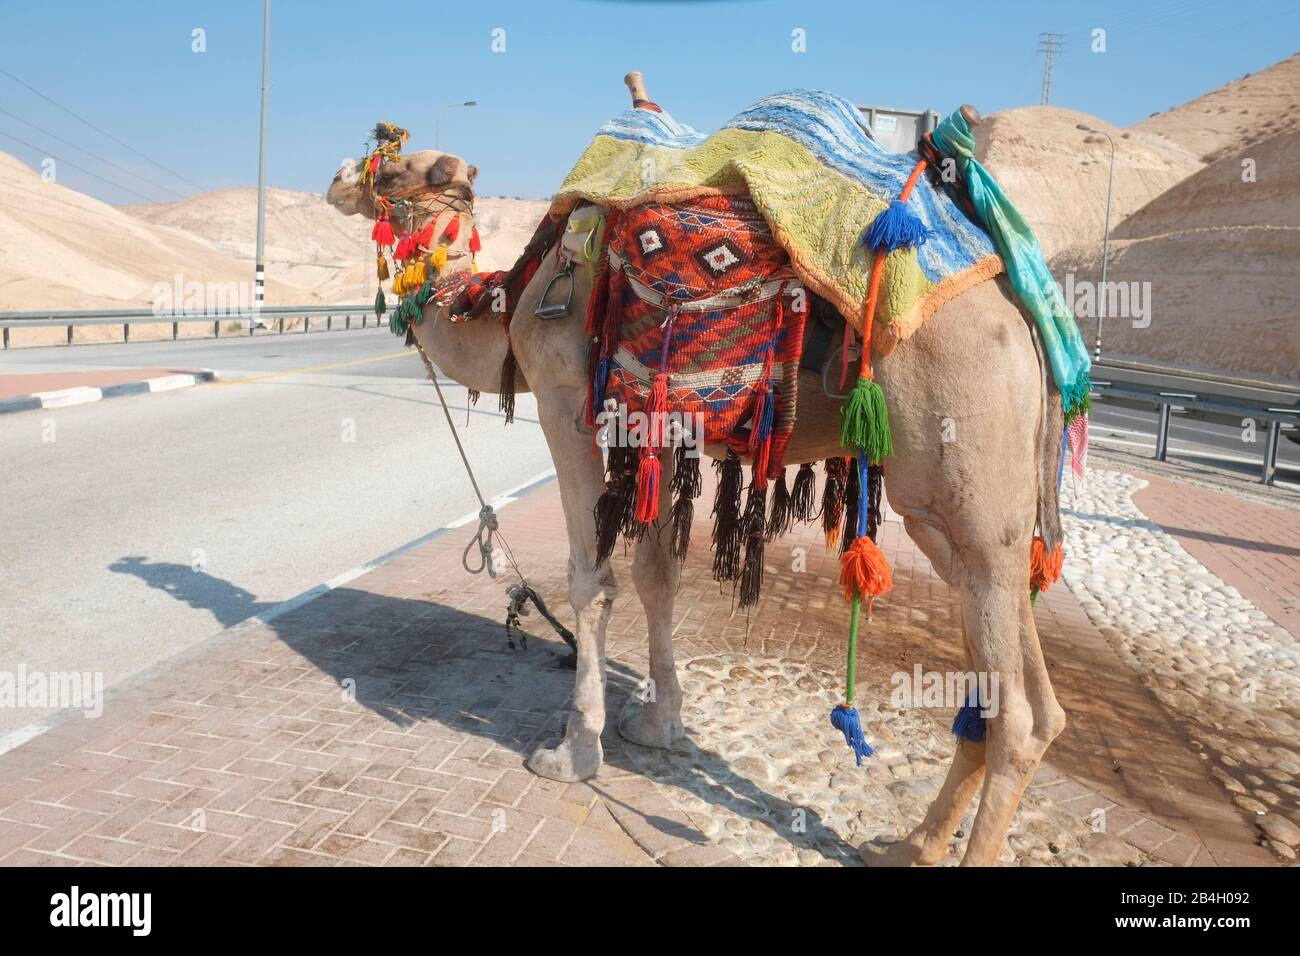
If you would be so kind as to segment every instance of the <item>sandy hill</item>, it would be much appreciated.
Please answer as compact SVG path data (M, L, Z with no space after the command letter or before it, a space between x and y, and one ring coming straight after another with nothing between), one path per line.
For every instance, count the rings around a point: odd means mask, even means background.
M150 307L156 282L172 283L178 273L186 283L247 283L247 296L251 299L257 192L251 187L204 192L176 202L115 207L58 184L47 182L19 159L0 152L0 311ZM318 195L274 188L268 190L267 228L268 304L363 303L374 297L373 249L369 241L370 222L340 215ZM548 206L545 201L483 197L476 202L484 247L479 266L491 269L511 266Z
M1150 327L1135 328L1130 318L1117 317L1104 323L1103 350L1107 355L1146 359L1300 383L1300 338L1296 317L1300 312L1300 159L1300 131L1290 131L1230 154L1165 192L1128 218L1112 233L1107 282L1149 283ZM1061 282L1069 274L1092 281L1100 272L1100 251L1095 243L1060 252L1050 264ZM1242 182L1242 159L1255 160L1256 182ZM1081 325L1090 335L1094 320L1081 317Z
M367 272L361 266L371 258L370 224L359 219L340 216L319 195L268 187L267 196L265 256L269 275L312 293L311 299L344 304L363 302L374 296L373 280L366 289ZM204 238L217 248L252 267L255 251L257 191L253 186L204 192L172 203L119 206L122 211L145 222L171 227Z
M23 311L45 308L77 309L150 306L155 282L171 282L177 272L188 282L249 282L253 276L251 266L230 256L205 239L174 228L142 221L108 204L42 178L17 158L0 152L0 311ZM269 302L302 302L305 291L274 280L268 283Z
M988 114L976 130L977 155L1027 219L1048 256L1076 242L1100 242L1104 230L1110 151L1106 138L1076 129L1080 123L1106 131L1115 141L1115 166L1112 226L1171 186L1198 170L1202 164L1183 148L1151 136L1131 133L1084 113L1056 107L1024 107Z
M1213 162L1252 143L1289 130L1300 129L1300 53L1263 70L1244 76L1187 103L1151 117L1131 127L1131 131L1155 136L1183 147L1205 163Z

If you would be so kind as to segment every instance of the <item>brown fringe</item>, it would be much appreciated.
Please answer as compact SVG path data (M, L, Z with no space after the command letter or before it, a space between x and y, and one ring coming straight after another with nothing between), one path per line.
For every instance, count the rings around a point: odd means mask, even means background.
M843 532L841 536L841 553L846 552L857 535L857 528L860 493L861 493L859 471L855 459L844 459L849 463L847 479L844 496L844 521Z
M840 521L843 515L844 495L848 479L848 460L840 456L824 460L824 470L826 478L822 499L821 514L823 531L826 537L828 549L834 547L840 535Z
M415 345L416 341L413 324L408 324L405 332L404 343L407 348L409 348Z
M702 489L699 454L689 455L685 445L679 445L675 451L674 471L670 484L670 489L673 494L683 496L690 499L698 497Z
M882 499L883 469L878 465L868 465L868 498L869 510L867 522L867 535L875 541L882 517L881 503Z
M595 510L596 540L596 566L608 561L625 526L628 513L634 511L635 471L636 466L634 449L612 446L609 450L608 471L605 489L598 500Z
M805 463L800 465L792 488L790 505L791 513L791 522L809 523L817 517L813 510L815 498L815 487L816 477L812 463Z
M477 389L468 389L468 398L471 404L476 406L481 394Z
M767 507L767 488L756 489L751 481L746 502L744 516L741 524L745 541L744 561L740 576L739 595L739 605L742 609L754 606L759 599L763 578L763 565L765 534L764 517Z
M679 494L671 509L671 553L680 561L685 561L689 548L691 524L692 526L694 508L692 499Z
M718 475L718 485L712 514L715 519L712 536L714 551L713 576L716 581L733 581L740 575L740 551L743 534L740 511L743 474L740 457L729 448L725 460L714 462L714 468Z
M679 445L675 451L674 469L670 484L670 493L676 496L670 515L672 523L671 552L679 561L684 561L688 553L694 512L693 499L700 495L702 487L698 454L691 456L684 445Z
M515 414L515 395L517 364L512 345L508 343L507 353L502 363L500 381L499 409L505 414L505 421L507 425L512 422Z
M765 532L767 540L771 541L790 530L793 522L793 516L791 508L791 495L786 479L786 471L782 469L779 479L775 484L771 509Z

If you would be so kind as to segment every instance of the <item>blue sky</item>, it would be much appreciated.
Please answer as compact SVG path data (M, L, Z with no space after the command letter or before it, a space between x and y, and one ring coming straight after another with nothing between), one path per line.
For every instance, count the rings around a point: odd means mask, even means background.
M321 192L344 157L359 155L366 131L382 118L411 129L413 149L432 147L439 106L475 98L479 107L446 111L441 144L479 166L481 195L547 196L554 190L598 124L629 104L620 77L631 68L644 70L651 96L680 120L707 131L766 93L789 87L823 88L867 104L948 111L967 101L986 111L1039 102L1042 59L1035 51L1040 30L1066 34L1065 49L1054 67L1052 101L1125 126L1295 53L1300 30L1300 4L1293 0L1134 0L889 3L872 2L534 0L444 4L273 0L268 160L271 185ZM262 0L65 0L57 5L0 0L0 67L184 178L169 175L0 74L0 149L36 167L46 155L60 156L59 181L114 203L141 199L68 166L73 162L148 197L166 200L195 190L256 183ZM1106 53L1089 51L1091 31L1106 29ZM791 52L791 30L806 30L806 53ZM206 53L191 52L191 30L206 31ZM47 134L55 135L122 167L106 165ZM505 30L505 52L490 49L495 28Z

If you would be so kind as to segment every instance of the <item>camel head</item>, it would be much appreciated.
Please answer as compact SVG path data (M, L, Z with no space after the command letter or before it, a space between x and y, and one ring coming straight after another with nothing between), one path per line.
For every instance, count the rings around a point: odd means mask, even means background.
M372 220L376 218L376 196L382 199L396 234L417 232L432 221L437 241L447 249L447 261L438 276L444 278L472 268L471 240L477 233L473 211L475 168L453 154L430 150L404 154L394 149L379 165L372 183L362 178L358 160L346 160L336 173L325 196L328 202L346 216L359 215ZM432 302L424 306L424 321L412 328L415 339L444 373L469 388L485 392L498 392L509 339L503 324L490 319L463 323L445 322ZM526 385L520 380L516 390L526 392ZM447 231L454 221L455 234Z
M438 194L456 195L464 198L472 209L473 185L478 169L456 156L433 149L392 157L381 164L375 179L374 192L387 197L420 197ZM362 182L357 160L349 159L342 163L326 194L327 201L345 215L360 215L373 219L375 214L370 184Z

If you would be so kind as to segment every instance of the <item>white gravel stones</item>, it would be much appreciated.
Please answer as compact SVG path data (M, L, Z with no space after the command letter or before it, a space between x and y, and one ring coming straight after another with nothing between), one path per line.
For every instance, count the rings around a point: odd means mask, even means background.
M828 721L843 676L802 663L737 654L719 654L687 660L682 666L684 702L681 716L689 737L667 752L627 746L639 770L662 787L704 833L747 863L759 865L861 865L855 848L865 840L896 841L918 824L942 782L953 750L953 738L932 712L917 708L901 711L890 708L888 683L859 690L860 710L876 754L857 767L850 751ZM1079 865L1136 862L1138 855L1131 847L1098 844L1087 825L1031 789L1013 823L1001 863L1028 865ZM974 808L963 821L962 832L969 835ZM960 854L950 852L943 862L955 865Z
M1300 800L1296 799L1295 772L1300 769L1300 643L1232 587L1216 577L1135 507L1131 495L1147 483L1119 472L1091 470L1084 484L1065 483L1062 505L1066 557L1063 577L1093 622L1139 672L1152 675L1152 689L1159 699L1188 723L1193 741L1227 771L1212 766L1212 772L1234 796L1236 805L1254 814L1268 808L1300 821Z

